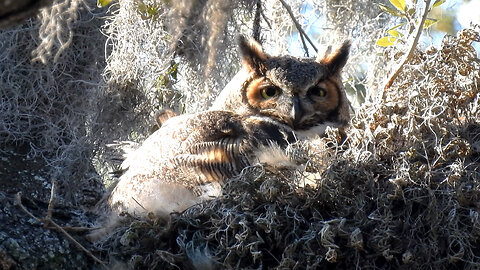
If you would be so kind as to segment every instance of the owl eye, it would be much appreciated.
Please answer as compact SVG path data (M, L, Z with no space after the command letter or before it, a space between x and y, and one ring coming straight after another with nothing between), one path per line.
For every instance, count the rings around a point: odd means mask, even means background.
M327 95L327 91L324 89L317 86L313 86L315 87L311 87L308 91L308 94L312 96L325 97Z
M274 87L270 86L272 87L267 87L261 90L261 94L263 98L268 99L272 98L279 95L280 94L280 90L276 87Z

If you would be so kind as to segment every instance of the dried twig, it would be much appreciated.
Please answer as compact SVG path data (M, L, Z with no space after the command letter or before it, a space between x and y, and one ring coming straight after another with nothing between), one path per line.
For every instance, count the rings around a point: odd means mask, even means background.
M143 206L143 205L138 202L134 197L131 197L132 200L134 200L134 202L138 204L143 210L147 211L148 210L144 207Z
M15 197L15 203L28 215L33 218L40 223L44 223L46 228L53 228L59 231L71 241L80 249L93 259L96 262L100 264L107 269L107 264L103 261L98 258L94 255L74 238L63 228L56 223L51 219L51 210L53 207L53 200L51 196L49 206L49 211L47 214L45 219L41 219L32 214L21 202L21 192L18 192ZM52 190L54 190L54 186L52 184ZM48 225L52 225L54 227L49 227ZM52 208L50 208L50 204L51 206Z
M253 23L253 37L256 41L260 42L260 19L262 8L261 1L259 0L257 0L256 7L255 15Z
M408 52L404 57L395 70L395 71L388 79L386 84L385 85L384 90L382 96L382 100L386 99L385 98L385 93L387 88L388 89L393 83L396 78L403 69L405 63L409 61L412 56L417 44L423 29L423 26L430 10L430 6L431 0L425 0L426 4L421 20L417 26L416 33L412 43L411 42L410 48Z
M70 234L52 220L47 220L45 221L51 224L58 230L62 233L69 239L79 248L83 251L89 256L96 262L107 268L107 267L106 263L99 259L88 250L71 236Z
M38 222L41 223L43 223L43 220L35 216L29 211L28 211L22 203L21 200L21 192L18 192L15 197L15 204L19 206L23 211Z
M90 227L92 228L86 227L78 227L66 226L61 227L66 231L77 232L87 232L96 230L103 229L103 227Z
M273 29L272 28L271 24L264 12L262 8L260 11L260 12L269 29Z
M290 6L283 0L279 0L287 11L289 15L294 23L298 31L299 31L303 46L306 53L308 56L308 49L304 39L306 39L316 52L318 52L317 48L316 47L313 43L309 37L302 28L301 26L296 19L292 11Z
M47 214L45 219L47 220L51 220L54 206L55 191L56 187L56 182L57 181L53 180L52 181L51 193L49 202L47 210Z

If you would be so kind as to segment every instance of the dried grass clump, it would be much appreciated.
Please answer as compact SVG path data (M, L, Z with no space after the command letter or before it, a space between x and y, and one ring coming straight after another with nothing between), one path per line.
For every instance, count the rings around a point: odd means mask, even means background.
M323 142L334 146L322 152L322 159L312 155L305 170L283 170L258 166L245 169L240 176L228 182L222 197L191 208L179 215L172 215L172 223L165 224L153 217L149 220L131 220L98 246L130 267L156 269L276 269L317 269L322 268L357 269L477 269L480 265L480 183L480 99L478 87L480 80L480 62L471 46L472 41L478 41L478 28L459 31L458 37L447 37L440 48L430 48L425 52L417 51L413 60L408 63L394 85L374 102L367 103L355 116L344 146L336 146L338 134L331 130ZM291 151L293 157L320 152L308 144L302 144L299 151Z

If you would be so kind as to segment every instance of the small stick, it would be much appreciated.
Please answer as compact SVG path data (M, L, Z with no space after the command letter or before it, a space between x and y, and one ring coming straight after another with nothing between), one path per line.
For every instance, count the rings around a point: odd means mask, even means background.
M143 204L142 206L134 197L131 197L134 201L136 203L144 210L147 211L147 210L144 206L143 208Z
M48 218L48 212L47 214L47 218L43 219L41 219L32 214L22 203L21 200L21 192L18 192L15 197L15 204L19 206L26 214L33 218L40 223L45 223L43 224L48 225L50 224L64 235L71 241L79 248L83 251L89 256L96 262L100 264L107 269L107 264L101 260L99 259L88 250L81 244L76 240L66 231L52 220ZM47 226L46 226L48 228L52 228ZM52 188L53 190L53 185Z
M262 8L260 11L260 12L264 20L267 24L267 26L270 28L268 29L272 29L272 27L270 23L263 10Z
M78 227L66 226L61 227L66 231L75 232L87 232L96 230L103 229L103 227L94 227L90 228L86 227ZM51 228L53 227L49 227L47 228Z
M15 196L15 204L19 206L23 211L31 217L35 219L37 222L42 223L43 223L43 220L40 219L35 216L29 211L23 205L21 201L21 192L18 192Z
M47 214L45 219L50 220L51 220L54 206L55 191L56 185L56 181L54 180L52 180L51 185L52 183L51 192L49 203L47 209Z
M48 223L51 224L58 230L62 233L69 239L79 248L83 251L95 261L103 266L107 269L107 267L106 263L99 259L88 250L76 240L66 231L52 220L47 220Z
M279 0L287 11L288 13L295 25L300 34L301 39L303 44L303 46L308 56L308 51L304 38L308 41L315 51L315 52L319 52L318 51L316 47L313 43L309 37L304 31L301 26L295 18L290 6L283 0Z
M398 66L395 71L389 78L384 88L384 90L382 96L382 100L385 100L385 93L387 89L391 86L396 78L403 69L404 66L406 62L408 62L413 55L414 49L415 49L423 29L423 27L429 11L430 11L430 6L431 0L425 0L426 4L421 20L417 26L417 31L415 35L415 37L410 47L409 51L404 57Z
M306 53L307 58L309 56L308 47L306 45L304 37L301 33L300 36L304 49Z

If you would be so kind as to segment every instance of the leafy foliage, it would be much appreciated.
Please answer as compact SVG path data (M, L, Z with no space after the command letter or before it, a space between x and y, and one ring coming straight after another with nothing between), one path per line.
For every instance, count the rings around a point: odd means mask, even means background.
M407 4L406 6L405 0L389 0L391 4L401 12L406 12L407 10Z
M155 1L146 4L144 1L140 0L136 0L137 4L137 11L139 15L140 13L141 18L144 20L154 19L158 17L161 8L161 4Z
M381 38L378 40L377 40L376 44L380 46L385 47L391 46L396 44L397 40L398 40L397 37L392 35L393 36L388 36Z
M416 19L415 19L418 9L415 0L414 6L410 8L407 5L404 0L389 0L394 8L388 6L383 4L377 4L378 7L383 11L393 16L401 18L407 21L397 25L387 31L388 35L377 40L376 45L383 47L387 47L395 45L405 34L401 33L397 30L393 31L394 29L399 28L405 25L409 26L406 36L408 37L414 31L415 23ZM434 24L438 22L438 19L427 18L423 26L421 26L425 29L427 29ZM431 10L431 9L439 6L445 2L444 0L438 0L430 7L424 7Z

